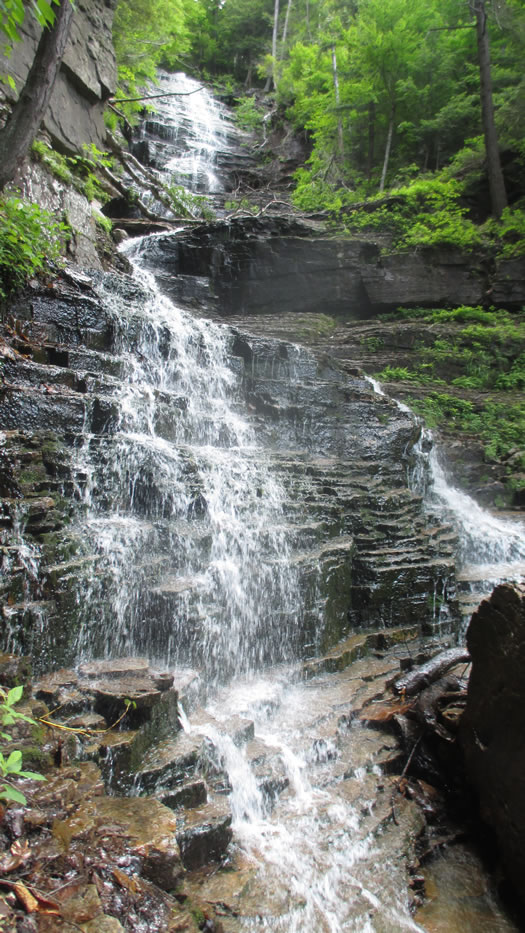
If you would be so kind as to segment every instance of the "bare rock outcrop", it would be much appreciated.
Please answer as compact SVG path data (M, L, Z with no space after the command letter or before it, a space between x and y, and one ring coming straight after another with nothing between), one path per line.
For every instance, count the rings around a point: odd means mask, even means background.
M116 65L112 39L112 24L116 0L77 0L68 43L46 115L43 124L58 149L73 153L81 150L83 144L94 144L100 149L104 149L105 131L103 116L105 102L116 89ZM36 50L41 30L33 16L28 13L20 30L21 40L17 43L8 59L0 57L0 72L7 73L13 77L18 92L24 84ZM6 83L0 90L10 104L13 92Z
M478 794L482 817L495 833L506 872L520 898L524 901L523 879L525 872L525 851L522 843L525 833L525 805L523 791L523 775L525 771L525 684L523 673L525 666L525 585L504 584L496 587L489 599L482 602L472 618L467 635L467 642L473 665L468 690L467 707L461 723L460 733L468 779Z

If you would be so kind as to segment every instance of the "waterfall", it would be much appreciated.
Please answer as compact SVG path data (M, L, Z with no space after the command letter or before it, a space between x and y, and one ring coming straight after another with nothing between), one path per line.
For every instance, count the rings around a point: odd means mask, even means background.
M176 756L180 737L206 759L203 770L211 797L228 795L233 827L232 874L239 868L239 911L230 916L238 933L336 933L423 932L411 917L407 886L407 841L422 829L414 805L397 792L395 744L358 717L362 707L375 700L386 677L399 673L399 657L387 656L388 632L381 631L370 656L350 667L349 657L360 657L355 632L335 655L300 664L297 657L326 652L349 630L349 606L369 624L384 618L368 600L380 592L390 614L393 603L412 600L418 614L430 618L442 586L454 572L450 546L444 557L427 544L420 502L404 485L405 455L415 433L405 405L377 413L369 405L370 393L360 378L355 396L339 370L319 363L303 348L262 337L259 357L253 351L256 339L207 319L192 316L163 295L150 271L153 237L135 239L123 248L134 269L134 279L107 275L95 281L100 304L111 323L111 351L96 349L104 364L88 375L96 387L85 402L84 421L72 450L75 508L68 533L75 546L76 659L142 654L178 675L180 668L197 667L213 690L197 713L178 696L179 732L163 738L162 752ZM220 153L227 153L234 132L223 108L186 76L163 76L162 86L186 95L161 102L142 139L156 168L198 190L221 192ZM417 454L428 507L458 525L464 562L478 539L486 547L479 559L515 560L524 558L506 524L494 519L490 535L472 506L446 484L423 433ZM40 553L24 544L22 515L13 553L28 577L36 578ZM147 754L135 776L134 791L146 790ZM319 640L330 598L334 607L323 645ZM233 738L232 720L243 721L245 745ZM396 437L397 462L390 466L391 437ZM365 422L373 441L360 442ZM403 617L409 639L417 626ZM322 405L310 405L321 385ZM213 887L215 871L200 879ZM169 790L152 780L159 797Z
M116 400L116 423L101 445L86 435L81 472L91 477L83 492L85 516L80 534L99 558L98 569L82 597L88 609L79 639L78 654L117 655L144 651L170 665L200 664L209 677L222 677L290 658L302 606L296 570L290 560L290 543L284 517L285 491L273 472L270 453L261 446L243 410L241 387L242 370L235 371L230 357L231 331L210 321L195 320L161 296L151 275L140 268L141 239L127 249L142 287L134 291L132 312L127 294L115 289L111 277L99 286L105 305L110 307L120 336L118 354L125 378ZM93 619L92 605L104 607L98 619Z
M492 585L505 580L519 579L525 570L525 526L521 521L499 518L480 506L473 498L453 485L449 480L439 458L439 452L431 431L422 426L420 436L414 448L416 461L409 476L411 487L424 495L427 507L438 513L442 520L451 522L458 534L458 559L460 567L476 567L477 582L483 582L483 574L487 585ZM378 395L386 396L383 388L376 379L366 376L367 380ZM406 412L412 411L406 404L394 399L396 406ZM421 419L413 414L414 421L422 425Z
M232 122L229 111L207 89L183 73L170 74L159 73L155 93L165 90L169 96L155 100L155 113L147 118L142 125L138 147L146 144L149 160L169 178L172 184L181 185L194 193L217 194L224 191L224 174L221 166L238 148L240 140L246 136Z

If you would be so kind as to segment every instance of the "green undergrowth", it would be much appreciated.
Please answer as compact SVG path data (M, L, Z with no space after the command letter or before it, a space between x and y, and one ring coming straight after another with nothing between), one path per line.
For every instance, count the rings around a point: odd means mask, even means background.
M491 461L505 458L512 450L525 450L525 401L498 400L490 398L480 403L441 392L433 391L423 398L411 400L411 406L414 411L422 416L429 427L444 427L449 430L476 436L483 442L487 459ZM525 451L521 457L521 469L525 469Z
M383 320L415 321L431 325L421 329L421 337L413 349L413 365L388 366L374 375L381 381L405 383L420 388L419 398L410 398L411 407L423 417L429 427L445 427L449 430L476 435L483 441L488 460L502 458L515 448L525 450L525 403L520 395L525 389L525 314L511 314L504 310L462 306L455 309L402 309L384 316Z
M71 156L65 156L55 150L41 140L36 140L32 146L32 153L34 158L48 169L51 174L66 185L71 185L90 201L97 200L104 204L110 197L97 176L97 167L101 165L113 168L112 161L108 154L100 151L93 145L84 147L83 155Z
M365 199L359 190L337 189L320 179L313 182L309 171L302 167L296 174L297 186L293 196L294 205L304 210L325 210L336 227L353 236L386 235L390 241L389 250L406 251L430 247L453 247L466 252L484 250L502 259L513 259L525 254L525 211L519 206L504 209L501 219L490 218L482 224L476 222L470 217L469 201L466 195L468 180L461 180L444 171L438 174L420 175L413 181Z
M1 193L0 198L0 300L4 300L12 293L23 287L34 275L48 271L51 263L55 262L63 255L64 244L69 228L65 223L57 222L51 213L25 200L16 194Z

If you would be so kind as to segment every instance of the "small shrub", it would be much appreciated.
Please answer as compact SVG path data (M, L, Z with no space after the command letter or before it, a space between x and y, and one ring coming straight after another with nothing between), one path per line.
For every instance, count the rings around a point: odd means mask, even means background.
M263 113L257 108L257 104L254 97L243 97L235 99L236 108L235 111L235 121L240 128L252 132L262 127L263 123Z
M60 257L68 228L66 224L55 221L51 213L24 200L20 196L1 194L0 199L0 298L4 299L11 293L23 287L31 277L48 269L48 264Z
M0 783L0 799L11 801L25 805L27 801L24 795L14 786L13 782L21 778L27 778L38 781L46 780L44 776L36 772L22 770L22 751L14 750L6 757L0 751ZM0 736L4 741L11 742L12 737L9 731L4 731L14 724L18 719L36 725L36 721L14 709L15 704L22 698L23 686L17 686L6 692L4 689L0 687L0 720L2 729Z
M496 245L500 258L510 259L522 256L525 252L525 210L506 207L500 219L490 218L485 225L485 232L495 239Z

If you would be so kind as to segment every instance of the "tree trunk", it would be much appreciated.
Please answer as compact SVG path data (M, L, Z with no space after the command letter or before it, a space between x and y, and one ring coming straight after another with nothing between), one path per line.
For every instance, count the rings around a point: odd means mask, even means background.
M312 38L310 24L310 13L309 0L306 0L306 21L308 38L310 42L312 42Z
M408 696L413 696L439 679L449 670L459 664L463 663L468 664L470 660L470 655L466 648L459 648L447 649L411 672L397 679L393 685L394 692Z
M384 160L379 190L380 192L384 191L392 141L394 124L395 104L392 102L385 151Z
M73 8L69 0L61 0L51 27L43 30L32 65L23 88L5 126L0 132L0 189L12 180L18 167L26 156L38 131L48 105L65 49L73 13Z
M331 50L333 79L336 107L338 108L340 104L339 77L338 77L336 51L335 46L332 46ZM339 148L341 157L344 158L344 142L342 121L339 113L338 115L338 132Z
M481 105L490 195L491 199L492 212L496 217L500 217L508 202L500 159L498 143L494 119L489 39L487 29L487 16L485 0L472 0L471 7L476 17L476 23L481 93Z
M283 29L282 39L281 54L281 60L284 55L285 42L286 42L290 13L292 5L292 0L288 0L286 12L285 21Z
M271 73L268 77L264 90L267 93L270 89L272 82L275 89L276 82L275 81L275 72L277 53L278 22L279 20L279 0L274 0L274 17L272 39L272 68Z
M371 178L374 162L375 136L375 102L371 101L368 106L368 142L367 165L367 179L370 180Z

